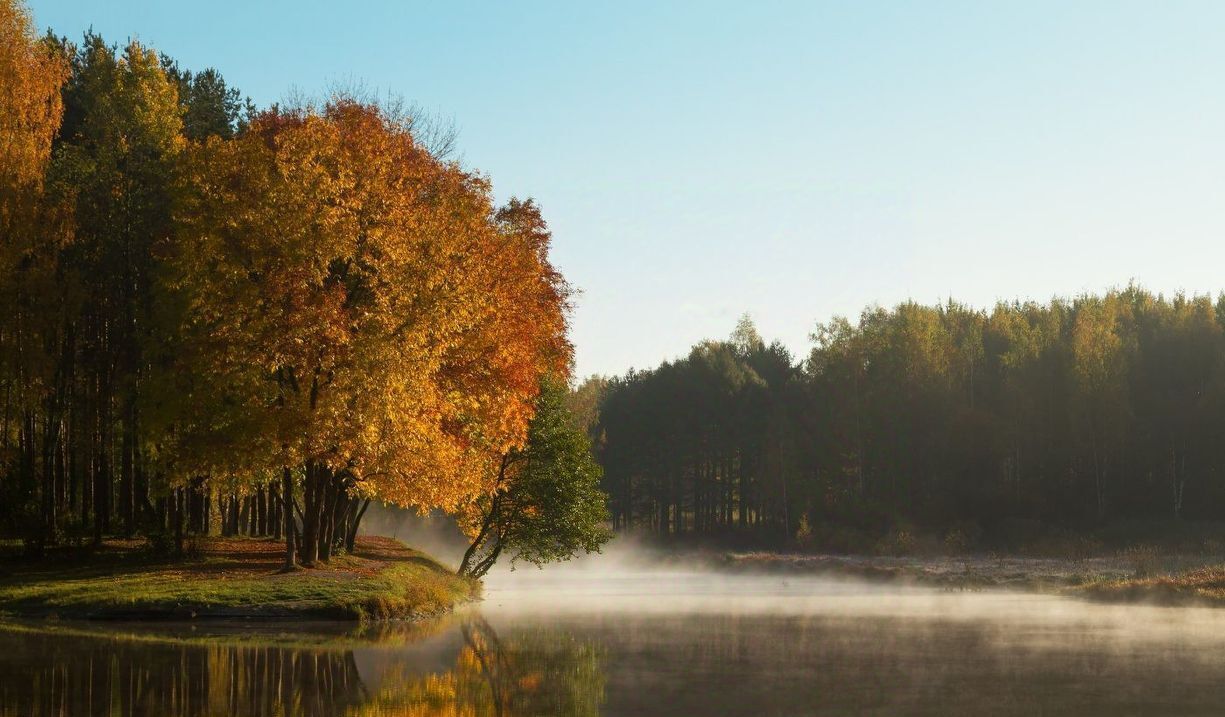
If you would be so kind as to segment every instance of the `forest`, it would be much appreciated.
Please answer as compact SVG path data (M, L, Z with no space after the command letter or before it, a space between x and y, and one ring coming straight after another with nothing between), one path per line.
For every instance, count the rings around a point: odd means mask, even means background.
M1171 524L1225 520L1225 299L1180 295L1165 297L1136 287L1051 301L1001 303L986 312L956 303L868 308L855 323L842 317L815 326L810 355L797 360L781 343L766 344L746 315L728 340L702 342L683 358L614 378L589 378L573 398L596 443L615 526L656 535L718 538L765 546L809 545L836 550L899 549L922 533L960 545L1001 545L1051 529L1085 534L1115 524Z
M408 105L353 90L335 90L325 98L257 108L215 70L192 71L137 41L116 47L91 31L79 43L51 34L39 37L20 2L0 1L0 535L38 556L49 546L139 536L181 555L186 534L285 537L287 566L327 561L334 550L352 550L360 519L372 500L418 510L444 510L478 525L490 513L489 497L516 479L508 461L523 454L542 386L568 381L572 350L566 334L572 289L549 260L550 231L532 199L494 203L490 178L451 159L455 134ZM598 523L602 501L588 513Z
M287 565L327 561L334 550L352 550L361 519L371 501L455 515L474 541L463 564L481 574L513 542L539 561L599 547L605 492L614 530L770 546L856 550L923 532L963 545L999 541L1039 524L1083 532L1126 521L1221 521L1225 514L1225 301L1194 295L1158 296L1136 285L1098 295L976 307L909 302L815 325L806 358L763 340L747 316L728 340L700 342L686 357L613 378L593 377L568 391L573 351L566 334L574 291L549 259L551 232L534 200L494 201L490 178L453 160L455 133L411 106L350 89L259 109L212 68L194 72L137 41L116 47L91 31L78 43L49 32L40 38L21 4L0 0L0 463L0 539L17 540L34 556L49 546L139 536L181 554L186 536L213 533L284 538ZM572 412L598 458L573 434ZM582 526L568 536L550 533L549 524Z

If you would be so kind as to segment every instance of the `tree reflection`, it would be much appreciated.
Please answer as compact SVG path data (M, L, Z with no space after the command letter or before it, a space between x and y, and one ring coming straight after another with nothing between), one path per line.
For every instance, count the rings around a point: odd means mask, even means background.
M0 715L16 717L68 716L87 715L134 717L144 715L170 715L184 717L210 717L214 715L302 715L311 717L335 715L368 699L351 651L305 650L248 646L197 646L53 637L25 646L19 659L5 658L0 679Z
M573 715L580 717L597 715L604 700L605 683L598 650L594 643L576 640L570 633L560 630L544 630L525 632L503 640L483 618L472 617L459 626L464 642L452 669L444 673L413 675L406 671L407 665L398 665L399 674L383 676L385 685L366 708L365 715L395 715L399 717L515 717L539 715Z
M485 620L475 616L462 622L452 631L445 666L422 669L415 645L378 652L386 668L373 681L360 673L353 648L324 645L308 647L252 644L211 644L119 636L104 637L50 632L0 632L0 717L133 717L160 715L182 717L302 715L306 717L463 715L471 717L555 714L596 715L604 698L604 680L596 647L560 630L536 630L501 638ZM416 639L429 632L413 631L410 636ZM405 633L390 633L398 641Z

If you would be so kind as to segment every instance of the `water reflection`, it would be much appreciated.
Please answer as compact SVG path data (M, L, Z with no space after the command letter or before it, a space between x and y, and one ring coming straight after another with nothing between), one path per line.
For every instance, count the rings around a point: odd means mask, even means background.
M558 631L531 631L506 640L476 614L432 624L433 629L338 634L318 645L275 644L285 641L285 635L265 636L272 644L198 635L129 633L109 635L91 630L43 630L21 625L0 629L0 715L7 717L174 715L183 717L304 715L310 717L349 715L443 716L596 715L603 697L603 679L595 646ZM308 644L320 636L306 635Z
M1225 611L1106 606L1034 595L852 592L842 585L822 593L817 585L780 585L770 604L768 584L690 584L688 603L638 580L602 607L584 602L585 587L550 608L506 587L493 589L479 610L434 623L374 627L356 631L336 626L252 635L247 625L187 628L30 626L0 627L0 717L79 716L338 715L512 717L543 715L766 715L939 714L1048 715L1219 714L1225 702Z
M369 696L356 667L352 651L305 650L239 645L205 646L32 634L17 636L11 634L1 638L0 715L19 717L94 715L175 715L199 717L215 715L332 715L368 702Z
M597 650L592 642L578 640L564 631L548 630L519 633L510 639L501 637L484 619L478 617L461 620L458 629L463 643L452 669L422 676L410 661L399 662L381 677L385 687L375 694L369 711L360 714L383 715L495 715L499 717L513 717L521 715L597 715L604 696L604 681Z

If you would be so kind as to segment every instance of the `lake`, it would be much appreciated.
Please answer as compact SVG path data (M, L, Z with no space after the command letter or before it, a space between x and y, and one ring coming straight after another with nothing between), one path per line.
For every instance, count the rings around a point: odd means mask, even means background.
M795 577L728 576L673 570L529 570L492 576L483 603L436 622L360 627L337 624L251 626L247 624L144 625L10 624L0 630L0 716L31 717L50 715L528 715L763 715L954 714L1033 715L1220 714L1225 700L1225 610L1107 606L1048 596L911 590Z

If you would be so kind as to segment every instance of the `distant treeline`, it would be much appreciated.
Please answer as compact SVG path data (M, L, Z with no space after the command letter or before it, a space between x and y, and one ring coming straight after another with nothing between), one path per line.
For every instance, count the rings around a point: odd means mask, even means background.
M729 340L702 342L684 358L610 380L590 379L572 397L586 414L604 473L616 527L666 534L732 535L778 544L797 539L838 544L846 529L879 536L903 526L933 533L975 537L1011 522L1041 522L1082 531L1120 520L1225 519L1225 301L1202 296L1165 297L1134 288L1050 303L1004 303L987 312L952 303L932 307L913 303L864 311L857 324L840 318L816 327L810 356L799 362L779 343L766 345L746 317Z

